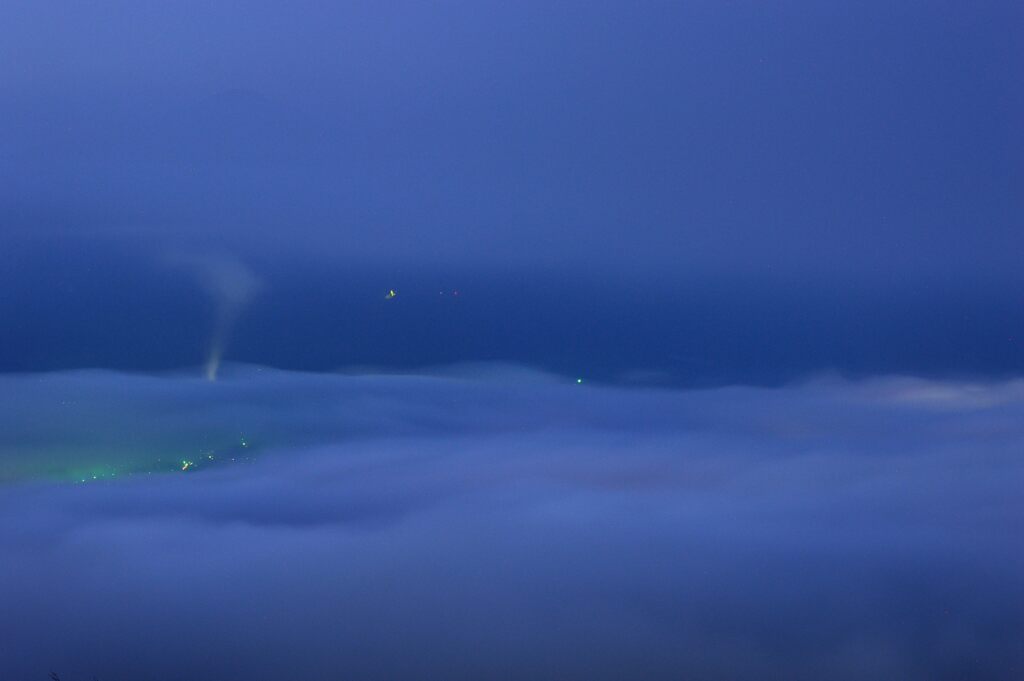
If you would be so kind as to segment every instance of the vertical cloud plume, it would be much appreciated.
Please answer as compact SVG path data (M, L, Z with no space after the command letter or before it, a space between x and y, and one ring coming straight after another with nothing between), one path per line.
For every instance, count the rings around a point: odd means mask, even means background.
M239 316L252 299L263 287L262 281L242 262L232 256L200 254L174 256L172 263L190 270L214 303L214 324L204 369L205 377L212 382L216 379L231 330Z

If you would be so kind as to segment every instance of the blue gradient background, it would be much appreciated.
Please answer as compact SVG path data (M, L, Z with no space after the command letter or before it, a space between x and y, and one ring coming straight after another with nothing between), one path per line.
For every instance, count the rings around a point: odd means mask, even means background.
M1023 119L1024 7L1018 2L292 2L10 2L0 4L0 679L206 679L352 678L357 679L1020 679L1024 673L1024 557L1021 550L1024 431ZM213 346L223 346L225 363L215 383L201 378Z

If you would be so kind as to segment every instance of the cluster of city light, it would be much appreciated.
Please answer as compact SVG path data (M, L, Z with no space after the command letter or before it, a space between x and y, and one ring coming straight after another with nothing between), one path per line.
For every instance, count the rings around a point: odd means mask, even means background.
M204 452L201 456L194 458L187 457L168 462L162 458L158 458L153 466L142 468L128 469L110 465L106 465L95 468L84 474L80 473L73 476L73 483L78 484L120 478L174 472L191 472L210 465L246 461L252 458L247 454L238 456L228 455L218 457L215 451L209 450ZM238 445L248 451L250 444L244 436L240 436Z

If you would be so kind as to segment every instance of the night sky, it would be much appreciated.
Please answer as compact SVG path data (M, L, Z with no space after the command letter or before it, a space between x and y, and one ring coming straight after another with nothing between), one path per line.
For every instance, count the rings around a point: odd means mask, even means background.
M194 679L1018 679L1024 677L1024 240L1024 4L1009 1L733 2L57 2L0 2L0 681Z

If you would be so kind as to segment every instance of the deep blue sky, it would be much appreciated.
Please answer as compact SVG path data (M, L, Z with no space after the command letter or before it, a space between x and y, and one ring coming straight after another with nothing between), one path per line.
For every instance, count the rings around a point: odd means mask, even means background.
M226 3L4 3L0 11L0 198L1 370L93 366L153 369L200 364L212 328L210 304L191 276L167 263L192 255L242 262L265 284L232 333L228 358L318 370L351 365L415 366L481 359L510 359L567 372L613 377L666 374L674 380L774 381L810 372L1008 373L1024 369L1024 276L1020 271L1023 164L1022 7L1018 2L715 2L692 3ZM437 293L460 289L459 308ZM381 300L392 286L402 293L394 305Z
M1018 0L484 2L0 1L0 679L172 681L318 679L632 679L1019 681L1024 677L1024 269L1024 78L1024 3Z

